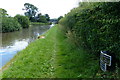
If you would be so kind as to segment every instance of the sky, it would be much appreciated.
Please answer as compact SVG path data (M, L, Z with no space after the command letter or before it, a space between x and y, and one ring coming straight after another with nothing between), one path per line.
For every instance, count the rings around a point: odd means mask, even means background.
M22 9L23 7L24 9L24 4L27 3L28 3L32 4L38 8L40 13L44 14L48 14L50 17L51 18L58 18L60 16L64 16L64 14L66 14L72 9L78 6L78 4L80 0L1 0L0 4L0 8L2 8L8 11L6 12L11 16L13 17L14 16L17 14L22 14L23 16L24 12Z

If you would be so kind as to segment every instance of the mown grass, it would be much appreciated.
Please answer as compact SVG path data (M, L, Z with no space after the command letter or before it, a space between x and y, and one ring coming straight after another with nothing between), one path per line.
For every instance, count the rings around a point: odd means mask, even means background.
M60 30L59 27L59 25L55 25L57 26L52 27L48 32L44 34L45 38L46 39L39 39L33 42L25 49L17 54L13 59L14 59L8 69L6 69L3 73L3 78L93 78L97 76L95 75L99 76L98 71L100 71L98 58L96 58L91 54L93 53L89 54L87 52L81 48L76 47L68 41L68 40Z

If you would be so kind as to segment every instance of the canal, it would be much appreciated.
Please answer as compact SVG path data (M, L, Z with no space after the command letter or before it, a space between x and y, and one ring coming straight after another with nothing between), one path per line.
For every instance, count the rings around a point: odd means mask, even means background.
M54 25L43 25L45 26L37 25L31 25L29 28L23 29L19 31L12 32L6 33L2 33L2 39L0 39L0 42L2 42L2 46L0 48L0 68L3 66L13 58L16 53L26 48L30 42L34 41L34 40L38 38L36 37L46 32L49 28L53 26ZM1 32L0 34L1 36Z

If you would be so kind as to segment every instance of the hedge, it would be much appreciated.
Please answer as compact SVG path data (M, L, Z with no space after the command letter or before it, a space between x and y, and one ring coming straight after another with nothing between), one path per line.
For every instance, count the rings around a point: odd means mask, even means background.
M93 53L94 55L98 56L101 50L104 51L108 51L117 57L115 58L119 60L120 61L120 27L120 2L102 2L98 3L98 2L96 3L80 3L80 6L77 8L75 8L68 13L65 17L61 19L59 23L64 27L61 27L61 28L69 39L73 43L77 46L83 47L85 49L89 51L89 53Z

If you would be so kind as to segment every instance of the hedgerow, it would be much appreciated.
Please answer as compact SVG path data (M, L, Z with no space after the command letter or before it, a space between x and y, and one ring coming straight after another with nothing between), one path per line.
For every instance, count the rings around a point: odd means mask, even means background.
M75 8L68 13L65 17L61 19L59 23L64 27L60 27L72 43L74 43L77 47L81 46L85 49L89 51L89 53L92 53L97 56L99 55L100 51L108 51L114 55L115 55L117 60L119 60L115 62L119 63L120 59L120 25L120 2L102 2L98 3L80 3L80 6L77 8Z

